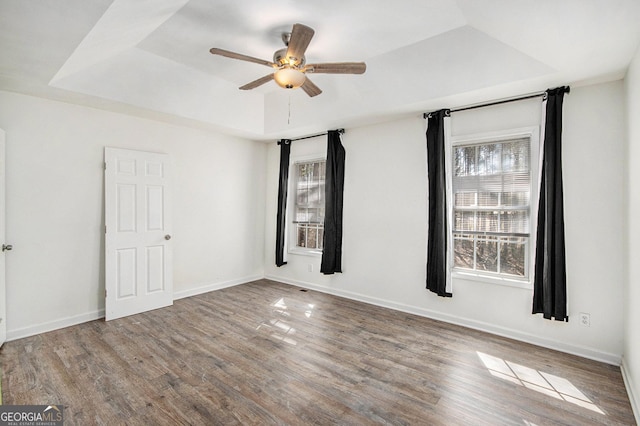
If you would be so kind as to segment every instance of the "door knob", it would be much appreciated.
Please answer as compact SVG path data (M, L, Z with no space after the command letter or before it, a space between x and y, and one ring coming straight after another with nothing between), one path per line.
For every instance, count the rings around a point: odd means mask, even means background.
M7 245L3 244L2 246L2 250L3 252L6 251L10 251L14 248L13 247L12 245Z
M169 240L171 239L171 235L168 234L164 236L165 240Z

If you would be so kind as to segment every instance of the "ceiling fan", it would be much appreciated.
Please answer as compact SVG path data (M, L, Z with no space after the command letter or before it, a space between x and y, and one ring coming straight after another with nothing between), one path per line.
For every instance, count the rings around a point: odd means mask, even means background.
M314 34L314 29L298 23L293 25L292 32L283 34L282 39L287 47L276 51L273 56L273 62L218 48L211 48L210 53L231 58L264 65L273 68L274 72L240 87L241 90L251 90L272 80L285 89L301 88L311 97L319 95L323 91L308 78L307 74L312 73L337 74L364 74L367 65L363 62L348 62L307 64L304 54Z

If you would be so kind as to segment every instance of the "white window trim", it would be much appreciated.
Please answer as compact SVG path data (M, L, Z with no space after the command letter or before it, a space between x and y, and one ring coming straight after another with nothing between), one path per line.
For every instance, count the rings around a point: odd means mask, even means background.
M540 126L535 126L490 132L452 136L450 126L445 126L445 140L446 148L445 152L446 170L447 210L449 226L447 240L448 251L447 255L449 272L452 278L482 282L528 289L533 289L536 232L537 226L537 211L539 195L540 152L541 148L540 137ZM531 183L530 212L530 232L528 248L527 270L528 274L526 278L509 277L501 275L476 271L466 271L459 269L454 269L453 254L453 212L452 163L453 148L458 145L471 144L477 144L514 139L523 137L530 137L530 163Z
M326 161L326 152L325 154L307 155L303 155L292 157L290 158L288 186L287 213L286 229L288 253L290 254L317 257L322 257L322 250L299 247L296 244L297 237L296 232L296 228L293 223L295 208L295 169L296 163Z

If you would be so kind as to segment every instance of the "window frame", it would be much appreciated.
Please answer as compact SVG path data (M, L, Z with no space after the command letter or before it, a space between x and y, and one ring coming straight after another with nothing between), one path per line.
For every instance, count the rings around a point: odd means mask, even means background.
M304 155L292 157L290 160L288 196L287 205L287 225L288 253L293 254L317 257L322 257L323 249L314 249L297 246L297 227L295 221L297 189L297 176L296 171L297 165L301 163L322 162L326 162L326 154L317 154L315 155Z
M534 126L489 132L468 134L452 136L450 127L446 126L446 167L447 213L449 224L447 232L447 244L448 248L447 258L449 270L452 278L496 284L529 289L533 289L533 281L536 231L537 227L537 212L539 196L539 180L541 164L539 160L541 151L540 132L540 126ZM456 147L462 145L480 145L511 140L521 138L529 138L530 144L530 169L529 236L525 251L525 260L526 276L521 278L512 275L465 269L454 267L454 248L453 225L454 221L453 174L453 152Z

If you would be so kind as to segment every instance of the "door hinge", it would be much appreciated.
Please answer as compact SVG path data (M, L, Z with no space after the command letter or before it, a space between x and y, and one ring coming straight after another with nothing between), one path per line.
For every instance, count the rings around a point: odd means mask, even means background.
M107 290L105 288L104 296L106 300L107 297Z
M105 235L107 232L107 227L105 224Z
M107 164L105 161L103 164L104 170L107 170Z

